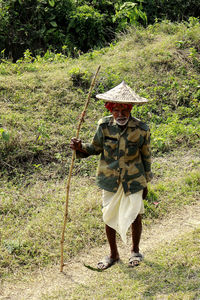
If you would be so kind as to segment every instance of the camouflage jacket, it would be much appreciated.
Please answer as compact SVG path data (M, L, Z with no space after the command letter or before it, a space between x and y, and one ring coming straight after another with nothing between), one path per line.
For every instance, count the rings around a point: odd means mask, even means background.
M150 135L149 129L147 125L139 120L132 117L131 116L128 122L126 128L122 131L112 116L102 118L98 123L98 127L95 135L91 143L82 143L82 149L86 152L84 153L77 151L75 157L80 158L87 157L91 155L96 155L100 154L100 158L97 170L97 175L96 180L99 187L108 191L116 192L121 181L126 195L135 193L143 189L152 178L151 167Z

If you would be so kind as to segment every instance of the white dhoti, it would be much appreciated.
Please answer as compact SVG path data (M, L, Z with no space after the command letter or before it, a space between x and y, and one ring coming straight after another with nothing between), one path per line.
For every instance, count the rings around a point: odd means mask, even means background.
M120 235L124 243L126 243L127 239L126 235L128 230L130 226L134 221L138 215L144 213L144 205L142 197L143 190L133 194L126 196L123 189L122 184L120 184L118 189L116 193L110 192L103 189L103 210L102 208L103 215L103 219L104 223L117 231Z

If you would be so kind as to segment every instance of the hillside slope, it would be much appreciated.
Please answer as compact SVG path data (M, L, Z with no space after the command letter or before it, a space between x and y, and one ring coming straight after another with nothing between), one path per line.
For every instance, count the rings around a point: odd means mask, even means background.
M24 59L15 64L6 61L0 64L0 124L2 136L0 140L1 170L8 172L10 176L15 176L19 167L19 172L33 172L38 164L47 165L54 169L55 165L59 175L63 175L71 153L67 147L70 137L76 134L76 125L84 104L92 76L100 63L101 69L96 88L93 95L81 133L82 137L87 140L91 138L96 126L96 122L105 112L102 102L95 100L95 94L109 89L125 80L136 92L150 100L147 106L133 108L134 115L148 122L152 130L152 149L154 154L160 154L180 146L195 146L199 136L200 88L199 72L200 68L200 57L199 53L200 37L200 26L198 20L196 22L175 24L168 22L158 23L147 28L130 29L130 33L120 37L119 41L106 48L87 53L74 60L67 58L62 55L47 52L43 58L39 57L34 60L27 49Z
M200 121L200 56L199 52L200 38L200 23L195 19L179 24L168 22L157 23L146 28L131 28L129 33L120 37L108 47L85 54L73 60L60 54L48 52L42 57L33 58L27 49L23 59L14 64L4 60L0 65L0 224L0 275L3 283L18 277L28 276L28 273L49 266L58 265L60 257L60 238L64 212L66 188L66 180L71 159L71 151L69 147L70 137L75 136L77 123L86 99L92 76L101 63L101 71L80 134L84 141L91 140L99 118L107 113L102 102L95 99L95 94L111 88L124 80L140 95L149 99L148 105L132 108L133 115L147 122L151 129L151 137L154 179L149 187L149 192L145 206L144 225L148 226L172 213L176 213L186 205L196 205L200 197L199 143ZM101 246L106 243L101 211L101 191L96 187L94 178L98 157L91 157L80 162L76 161L70 190L69 215L66 231L65 260L68 261L86 249ZM190 261L190 266L196 270L196 261ZM196 244L190 240L193 248L197 249ZM191 290L196 292L195 283ZM199 233L194 233L196 241ZM185 290L191 287L186 285Z

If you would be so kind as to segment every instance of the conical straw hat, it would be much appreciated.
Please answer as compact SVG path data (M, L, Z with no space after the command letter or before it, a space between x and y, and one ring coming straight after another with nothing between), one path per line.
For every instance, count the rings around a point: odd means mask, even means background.
M97 93L96 98L109 102L121 103L128 104L143 104L148 102L149 101L145 98L143 98L138 95L123 81L119 84L119 85L106 92L102 94L98 94Z

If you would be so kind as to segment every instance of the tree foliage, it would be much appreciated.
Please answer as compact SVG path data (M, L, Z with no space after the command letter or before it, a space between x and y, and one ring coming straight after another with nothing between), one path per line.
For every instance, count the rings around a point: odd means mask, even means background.
M22 54L28 49L35 55L44 53L48 50L60 52L65 48L65 53L72 56L79 52L86 52L91 49L104 46L115 38L117 32L124 30L130 25L147 24L147 22L154 22L155 18L160 19L166 18L173 21L186 19L190 16L199 17L199 9L198 0L190 0L186 2L182 0L168 1L170 0L137 0L133 1L117 0L112 1L108 0L85 0L5 0L0 0L0 53L5 56L11 58L15 61L24 55Z
M87 50L96 46L103 46L106 40L107 36L105 26L106 28L106 20L104 16L91 6L86 4L78 7L73 13L70 17L69 22L67 29L68 33L65 40L65 43L71 51L73 51L72 46L76 47L82 51L87 51Z
M200 9L199 0L173 0L175 1L167 0L144 0L143 3L144 10L147 14L148 20L149 23L153 23L156 19L160 20L167 19L171 21L175 21L179 22L181 21L185 21L189 19L189 17L196 17L196 18L200 16Z
M67 21L70 17L70 13L75 6L72 0L62 0L58 1L52 0L2 0L1 5L0 30L0 34L1 50L6 48L6 53L15 60L20 57L26 49L29 49L35 53L44 51L50 48L56 49L55 45L60 49L66 34Z

